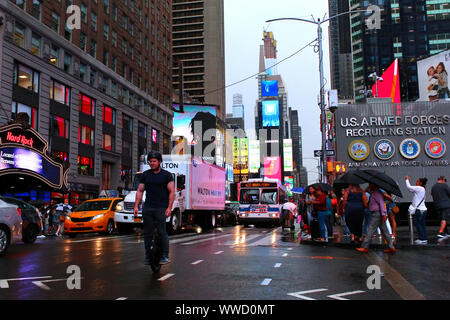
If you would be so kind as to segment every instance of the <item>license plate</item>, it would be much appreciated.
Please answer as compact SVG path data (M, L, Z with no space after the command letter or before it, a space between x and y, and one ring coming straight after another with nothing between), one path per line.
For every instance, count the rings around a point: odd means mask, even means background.
M77 224L78 227L83 227L85 225L83 223L79 224L81 223Z

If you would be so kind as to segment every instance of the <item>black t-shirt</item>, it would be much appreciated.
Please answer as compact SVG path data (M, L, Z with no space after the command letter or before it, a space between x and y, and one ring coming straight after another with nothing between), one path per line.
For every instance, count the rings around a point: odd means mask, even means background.
M437 209L443 209L450 208L450 187L445 183L437 183L432 187L431 192L434 203Z
M166 209L169 204L169 192L167 186L169 182L174 181L173 177L171 173L163 169L161 169L159 173L155 174L152 170L148 170L143 173L140 180L140 184L144 184L145 186L146 195L145 206L149 208L158 209Z

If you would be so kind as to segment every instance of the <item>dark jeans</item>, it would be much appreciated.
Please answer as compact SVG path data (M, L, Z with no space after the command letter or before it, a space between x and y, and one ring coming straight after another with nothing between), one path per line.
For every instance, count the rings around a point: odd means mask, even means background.
M327 236L327 230L329 234L330 227L328 214L329 215L331 214L327 211L319 211L318 214L318 219L320 231L320 234L321 238L326 238Z
M426 219L427 211L417 210L416 209L414 216L414 223L416 227L418 232L418 236L419 240L427 240L426 223Z
M144 204L143 211L143 220L144 234L145 254L148 259L149 255L155 226L162 240L163 249L163 257L169 257L169 242L168 235L166 230L166 226L165 209L160 209L146 208Z

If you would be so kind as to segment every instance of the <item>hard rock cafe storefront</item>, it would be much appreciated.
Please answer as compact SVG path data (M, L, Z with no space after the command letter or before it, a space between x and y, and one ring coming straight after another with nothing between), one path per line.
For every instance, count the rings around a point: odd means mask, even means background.
M0 195L9 196L28 201L32 204L38 205L48 203L52 200L58 201L57 197L62 197L67 196L68 189L67 176L69 167L69 163L55 156L51 156L48 151L48 143L37 131L30 127L25 123L16 122L2 127L0 127Z

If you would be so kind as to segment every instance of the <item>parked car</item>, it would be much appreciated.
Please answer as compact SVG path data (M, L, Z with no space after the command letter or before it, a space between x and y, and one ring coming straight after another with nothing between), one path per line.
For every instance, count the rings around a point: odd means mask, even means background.
M22 240L22 221L20 211L16 205L10 204L0 199L0 256L4 255L8 249L9 245L13 244Z
M68 234L70 237L74 237L80 233L84 233L99 232L107 235L111 235L115 229L114 214L118 203L122 201L122 198L100 198L89 200L83 203L68 216L66 218L64 225L64 234Z
M38 210L34 207L24 201L13 198L7 197L0 197L0 201L1 200L9 204L17 206L20 211L20 215L22 219L22 239L24 243L34 243L37 237L41 231L42 225Z

